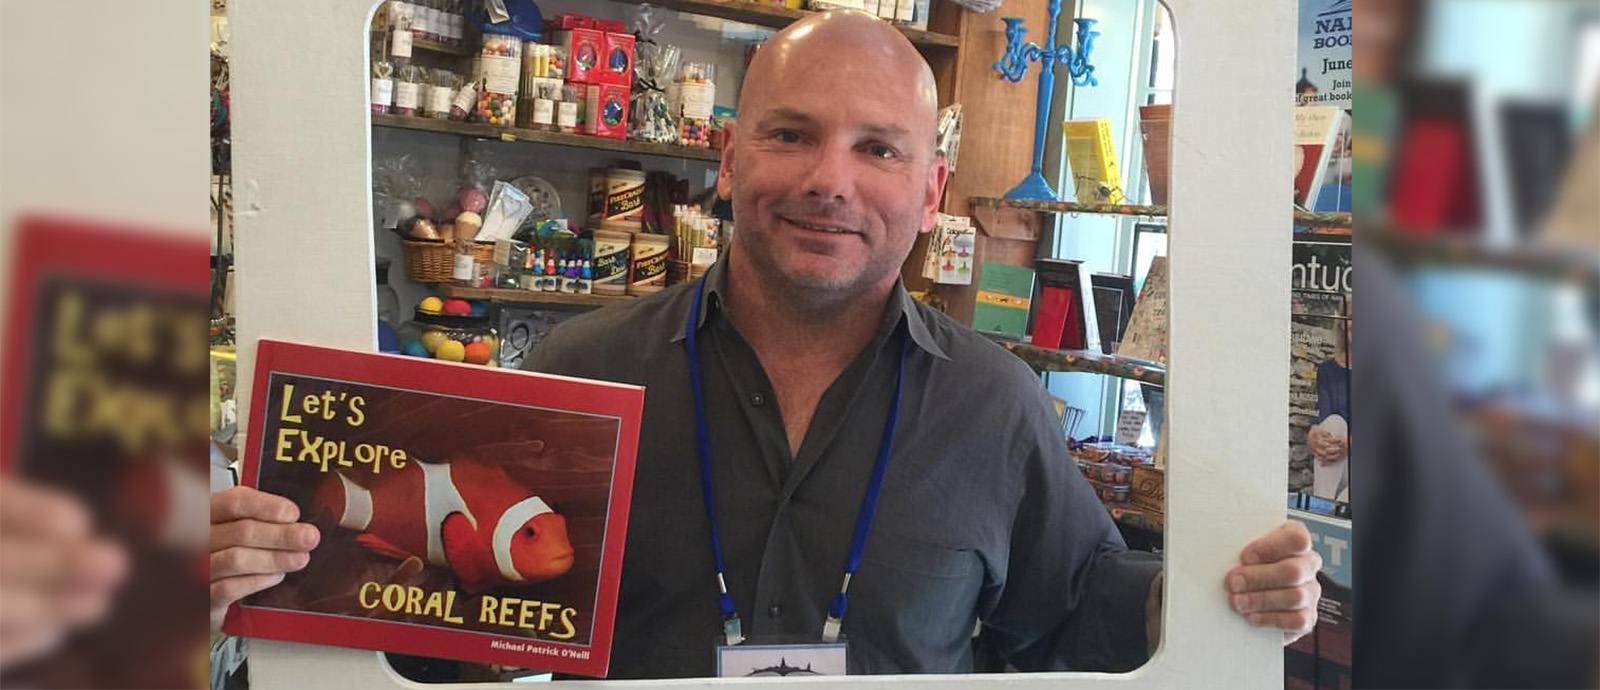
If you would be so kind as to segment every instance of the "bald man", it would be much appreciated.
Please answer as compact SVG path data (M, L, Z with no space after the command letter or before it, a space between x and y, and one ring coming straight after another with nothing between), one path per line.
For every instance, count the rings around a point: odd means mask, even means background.
M908 296L898 277L918 233L932 229L948 166L935 153L936 89L928 66L899 32L863 13L829 11L796 23L767 41L750 66L719 169L718 192L733 204L737 230L725 257L702 280L569 320L527 358L530 370L644 385L647 391L611 666L616 678L713 676L717 645L742 634L750 645L768 641L815 642L842 628L851 673L964 672L972 669L971 637L978 621L1013 665L1026 670L1129 670L1143 663L1159 637L1159 559L1127 550L1105 510L1074 467L1038 376L1004 350ZM1293 523L1247 546L1225 581L1233 606L1253 622L1299 636L1313 624L1318 562L1303 527ZM307 525L263 524L262 515L292 519L293 505L263 494L236 489L220 496L212 518L220 527L249 521L251 535L273 545L315 540ZM274 565L303 563L294 550L263 550L214 539L242 567L236 587L214 561L214 608L277 577Z

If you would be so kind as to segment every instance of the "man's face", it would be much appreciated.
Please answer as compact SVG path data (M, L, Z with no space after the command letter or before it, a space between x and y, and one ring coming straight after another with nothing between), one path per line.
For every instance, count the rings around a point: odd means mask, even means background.
M734 249L766 275L781 276L794 289L843 295L891 281L910 252L918 232L930 229L945 176L945 163L934 156L934 107L920 91L916 73L887 68L871 55L834 55L828 60L811 60L804 53L817 51L814 43L782 57L757 82L747 79L739 117L719 175L719 192L732 199L736 217ZM840 52L858 52L846 45Z

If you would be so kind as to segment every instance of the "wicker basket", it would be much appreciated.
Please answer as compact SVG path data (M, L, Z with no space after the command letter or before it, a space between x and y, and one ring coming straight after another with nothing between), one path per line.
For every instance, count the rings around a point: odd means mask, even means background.
M454 262L454 243L440 240L417 240L409 239L403 241L407 267L413 280L420 283L448 283L452 281ZM480 263L489 264L493 262L494 242L475 242L473 249L474 258Z

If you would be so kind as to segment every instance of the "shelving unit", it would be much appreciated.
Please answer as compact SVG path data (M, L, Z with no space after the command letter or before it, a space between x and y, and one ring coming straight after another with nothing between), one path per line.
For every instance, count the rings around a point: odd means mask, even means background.
M1392 229L1363 230L1362 237L1392 257L1408 263L1494 270L1505 273L1569 283L1584 287L1591 291L1600 291L1600 262L1593 254L1574 249L1544 248L1522 244L1492 247L1474 236L1439 235L1424 237L1407 235Z
M720 161L720 150L614 139L604 137L516 128L497 127L489 125L398 115L372 115L372 126L512 142L526 142L663 157L712 163Z
M1157 385L1164 386L1166 373L1165 368L1152 363L1128 359L1087 350L1062 350L1037 347L1001 335L984 333L1038 372L1082 372L1103 374Z
M792 9L742 0L616 0L628 4L647 4L673 10L748 24L778 29L811 15L812 11ZM924 31L900 27L900 31L915 45L923 49L952 50L960 45L956 36L929 31Z
M995 208L1012 208L1049 213L1116 215L1147 217L1167 217L1169 207L1162 205L1104 204L1090 204L1073 202L1006 199L991 197L971 197L971 205ZM1338 213L1294 211L1294 225L1305 227L1351 227L1353 220L1350 213Z
M553 292L535 292L526 290L497 288L467 288L451 285L438 285L437 289L441 295L451 298L488 300L503 303L562 305L590 307L601 307L630 301L638 298L631 296L617 296L593 294L584 295Z
M414 51L418 50L445 55L461 57L467 57L472 55L477 51L465 46L452 46L437 42L420 39L415 39L412 46Z

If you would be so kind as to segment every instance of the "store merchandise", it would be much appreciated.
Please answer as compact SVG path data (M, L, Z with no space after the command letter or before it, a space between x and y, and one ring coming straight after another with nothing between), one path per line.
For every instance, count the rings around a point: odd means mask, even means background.
M631 261L630 249L632 241L632 232L603 224L593 232L593 293L613 296L627 294Z
M516 103L521 74L522 42L514 36L494 33L485 33L482 38L480 52L474 60L475 72L482 86L478 94L475 112L478 120L494 126L513 126L516 116Z
M433 69L431 83L428 87L423 114L427 117L437 119L449 119L451 104L457 90L461 87L462 79L448 69Z
M262 340L258 347L249 437L275 440L244 456L241 484L296 500L302 516L325 515L324 539L302 572L231 607L222 626L229 634L523 666L535 654L542 669L602 677L607 673L643 398L642 387ZM443 486L466 509L430 525L418 500L425 487ZM435 347L435 359L498 362L488 344L444 338ZM371 519L353 518L368 507Z
M393 63L385 60L373 62L373 75L370 92L371 110L373 114L388 114L392 107L394 95L394 83L393 78L395 70Z
M1149 187L1151 204L1166 205L1168 201L1170 166L1171 105L1146 105L1139 108L1143 154Z
M425 89L431 87L430 79L427 75L427 69L408 65L399 69L395 86L392 113L397 115L410 116L420 115L421 99Z
M1168 334L1167 304L1168 300L1168 274L1166 257L1159 256L1153 258L1121 342L1115 351L1118 356L1147 361L1165 365L1167 360Z
M602 45L604 60L596 72L595 79L599 84L631 85L634 74L635 48L635 38L632 34L619 32L608 32L604 34Z
M1025 335L1031 301L1034 273L1030 268L995 262L986 262L981 265L978 278L978 286L972 324L973 329L982 332L1000 333L1019 340Z
M569 60L566 78L570 82L582 84L598 83L605 40L605 33L593 27L592 18L561 14L552 24L556 29L553 34L554 43L564 51Z
M593 221L632 232L641 230L644 212L644 199L647 176L641 169L614 167L604 170L599 210ZM595 184L591 179L591 191Z
M923 277L940 284L967 285L971 283L976 243L976 228L969 217L939 213L937 217L935 228L929 238L928 250L925 254Z
M629 139L659 143L674 143L678 140L677 122L667 95L671 80L676 76L681 53L677 46L660 43L653 37L660 31L661 25L653 8L645 4L636 14L634 22L635 31L644 39L636 45Z
M1041 288L1037 319L1034 326L1032 344L1039 347L1099 351L1101 347L1098 318L1092 292L1092 277L1086 262L1064 259L1037 259L1035 269Z
M1121 176L1112 135L1110 118L1070 120L1063 124L1065 143L1077 201L1081 203L1124 203L1125 197L1121 184Z
M474 111L479 91L483 88L483 80L475 77L465 82L456 92L451 104L448 119L457 122L466 121Z
M666 235L642 232L638 232L633 235L630 250L631 259L629 281L627 291L629 295L648 295L659 291L666 286L669 239Z
M626 139L629 104L629 87L624 85L604 84L589 84L587 88L585 103L587 113L584 122L584 133L599 136L617 139Z
M435 314L417 308L411 321L404 324L398 329L401 341L401 353L410 356L496 367L499 344L498 334L483 303L457 299L444 299L441 313Z
M1133 277L1115 274L1096 273L1091 276L1095 312L1099 320L1101 351L1106 354L1112 354L1122 339L1127 327L1136 299Z
M1338 148L1341 126L1348 127L1345 121L1350 116L1341 108L1330 106L1301 106L1295 108L1295 143L1293 188L1295 208L1313 209L1324 184L1328 181L1327 173L1330 161Z
M673 114L678 123L678 144L700 148L710 148L711 121L715 99L714 66L710 63L689 62L684 64L670 92L673 102Z

